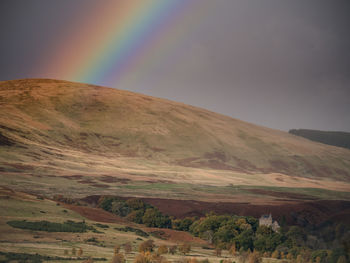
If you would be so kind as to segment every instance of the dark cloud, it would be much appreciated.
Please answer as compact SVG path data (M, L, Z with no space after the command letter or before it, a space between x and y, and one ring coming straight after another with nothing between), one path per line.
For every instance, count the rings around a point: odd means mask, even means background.
M146 71L143 77L121 87L139 92L183 102L202 107L247 121L278 129L303 128L350 131L350 36L349 32L350 18L350 1L296 0L285 1L273 0L260 1L256 0L217 0L211 7L210 14L200 18L200 23L187 38L181 41L181 54L176 54L176 63L159 63L159 68L149 76L147 69L135 68ZM33 71L33 65L45 52L49 52L55 34L59 34L75 20L78 13L83 11L92 1L77 1L3 0L1 4L0 80L31 77L41 73ZM111 83L98 83L105 86ZM130 80L135 76L129 75Z

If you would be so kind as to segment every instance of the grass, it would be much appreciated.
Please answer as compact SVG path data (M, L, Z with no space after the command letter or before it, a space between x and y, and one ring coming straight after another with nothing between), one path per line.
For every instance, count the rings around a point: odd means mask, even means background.
M264 176L262 181L258 182L253 174L245 176L237 174L233 177L223 171L219 174L212 173L208 176L208 180L196 180L196 173L202 174L201 170L192 170L194 174L191 176L190 171L183 170L176 173L162 169L162 171L153 171L152 175L142 170L133 170L132 174L126 174L121 178L126 178L131 181L122 182L118 181L114 182L101 181L100 175L83 175L77 178L68 178L60 176L38 176L15 174L8 175L0 173L0 179L3 185L21 191L29 189L34 193L52 197L53 193L75 198L83 197L96 194L105 195L115 195L116 192L121 196L136 196L178 199L191 199L203 201L227 201L245 198L249 202L264 202L279 201L285 199L282 195L290 194L288 199L298 201L303 200L350 200L350 192L340 190L335 190L312 187L293 187L301 181L293 181L290 187L277 186L268 184L270 179ZM33 211L40 214L40 209L25 209L23 212L27 211L28 217ZM173 181L161 181L165 178L172 176ZM217 181L217 177L222 178L222 181ZM282 177L284 181L289 178ZM256 189L261 191L254 191Z
M328 168L328 176L344 182L348 182L350 172L349 167L350 156L348 151L314 143L283 132L261 127L191 106L129 92L64 81L34 79L1 82L0 96L5 103L0 115L0 131L2 135L11 138L18 143L13 147L2 147L0 154L0 163L3 171L22 174L27 173L38 175L56 175L81 173L92 174L117 174L121 169L123 173L129 168L150 172L159 166L173 172L183 168L175 164L179 160L196 156L201 163L189 162L185 165L200 167L203 172L220 174L221 164L234 167L243 174L247 175L253 171L241 166L237 160L248 162L256 166L255 176L265 169L306 177L319 179L324 167ZM271 161L277 161L288 166L287 171L271 165ZM218 162L219 166L211 165L210 161ZM225 171L233 176L239 172ZM220 153L224 158L216 157L214 153ZM214 157L206 158L207 154L214 154ZM189 174L194 170L184 168ZM203 179L197 172L198 180Z
M153 190L158 193L163 191L176 193L177 192L185 192L189 191L196 195L204 195L205 193L220 194L228 196L241 195L248 195L252 194L251 190L258 189L284 194L289 193L295 194L304 195L307 200L308 196L310 199L331 200L350 200L350 193L342 191L334 191L325 189L315 188L300 188L286 187L264 186L256 186L236 185L222 186L200 185L186 184L158 183L154 183L150 184L140 183L141 184L125 185L120 188L131 189L140 191ZM263 197L269 194L260 194L258 193L254 195L258 195Z
M153 236L145 237L139 235L143 230L118 223L100 223L86 219L85 222L89 225L102 226L104 233L102 234L90 232L78 233L58 232L54 233L24 229L20 229L9 226L6 222L10 220L24 220L39 221L43 218L58 222L63 222L67 220L85 219L68 209L68 213L62 213L62 206L57 206L55 202L38 199L30 195L24 195L17 193L10 193L4 190L0 190L1 196L9 196L0 202L0 212L2 216L0 219L0 241L1 245L0 252L0 260L4 260L8 256L12 258L29 257L27 254L33 255L37 253L40 256L32 256L42 258L46 262L81 262L72 258L72 248L77 249L82 248L83 252L83 257L101 258L95 262L99 262L105 258L109 262L113 256L114 246L117 244L121 245L130 242L134 251L126 255L128 262L132 262L137 254L137 248L140 243L149 238L155 240L157 247L163 244L169 246L177 243L170 240L163 240ZM201 248L202 244L193 243L193 248L191 253L186 257L195 257L199 259L209 258L213 262L219 262L222 258L215 257L212 252ZM177 254L164 256L170 260L177 260L182 259L183 255ZM39 210L47 211L43 214ZM120 252L124 253L123 247ZM63 251L67 250L68 254ZM95 242L88 242L92 240Z

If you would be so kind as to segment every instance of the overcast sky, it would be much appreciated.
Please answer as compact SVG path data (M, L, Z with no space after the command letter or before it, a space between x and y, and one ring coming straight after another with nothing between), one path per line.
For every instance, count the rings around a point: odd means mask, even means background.
M153 96L165 98L201 107L246 121L265 126L282 130L297 128L350 131L350 1L330 0L291 0L287 1L273 0L215 0L215 6L212 0L196 0L202 5L203 1L211 2L210 10L194 17L193 26L187 37L174 44L181 45L181 53L177 52L172 64L161 60L152 71L136 65L134 69L140 77L132 82L133 74L128 75L119 88L126 89ZM103 0L0 0L0 80L39 77L54 77L66 79L65 76L57 76L52 72L46 76L37 65L57 42L55 36L62 36L81 14L97 2L103 4ZM112 86L108 81L101 81L98 85ZM167 53L171 59L171 49Z

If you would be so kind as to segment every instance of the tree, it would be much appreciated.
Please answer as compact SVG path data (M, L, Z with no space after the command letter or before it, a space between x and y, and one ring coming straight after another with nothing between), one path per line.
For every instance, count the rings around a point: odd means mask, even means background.
M253 230L252 229L249 229L242 231L234 240L239 247L239 248L243 248L245 250L252 249L253 247L253 241L252 237L254 236Z
M120 250L120 244L119 246L118 244L114 246L114 255L118 254Z
M278 250L276 250L272 253L271 257L277 259L279 258L280 254Z
M147 253L142 253L137 255L134 261L134 263L151 263L152 261L150 252L145 252Z
M292 247L302 246L305 243L306 237L305 231L301 228L297 226L291 226L286 234L287 240L288 238L287 243L289 243L289 246Z
M299 253L299 255L297 255L296 262L297 263L302 263L303 261L302 257Z
M207 240L211 245L213 242L214 232L211 230L207 230L201 234L201 238Z
M173 220L173 222L172 224L174 229L176 230L185 231L189 231L190 227L193 223L195 220L196 219L189 217L187 217L183 219L179 219Z
M81 257L83 253L83 249L81 248L80 247L77 253L78 257Z
M141 199L135 198L130 199L126 200L126 202L127 206L133 209L134 210L144 210L146 209L146 205Z
M168 251L168 247L166 245L162 245L158 247L157 254L159 255L166 254Z
M230 248L229 251L230 255L235 256L236 254L236 247L235 243L233 243Z
M130 242L129 242L125 244L124 245L124 250L126 254L127 252L127 254L131 252L132 250L132 246Z
M288 253L286 256L286 259L291 260L293 259L293 254L292 253Z
M154 208L147 208L142 218L143 223L147 226L150 227L154 227L171 228L171 221L169 217L167 216L163 216L160 212L160 211Z
M223 250L219 248L215 248L214 253L217 257L221 257L222 251Z
M126 203L125 201L121 200L114 200L112 203L111 208L111 212L120 216L124 217L128 215L132 210Z
M177 246L175 245L171 246L169 248L169 253L173 255L175 254L177 250Z
M126 219L130 221L134 222L138 224L142 224L143 222L144 211L142 210L137 210L133 211L129 214L127 215Z
M114 255L112 259L111 263L123 263L125 262L125 258L123 254L122 253L118 253Z
M139 252L152 252L154 248L155 247L154 242L153 240L149 240L142 242L139 246Z
M337 263L346 263L347 261L346 262L346 257L343 255L339 257L337 261Z
M258 252L256 251L251 252L253 253L249 253L248 258L248 262L251 263L259 263L260 261L260 257Z
M179 246L179 251L183 254L185 255L191 251L191 245L188 243L184 243Z

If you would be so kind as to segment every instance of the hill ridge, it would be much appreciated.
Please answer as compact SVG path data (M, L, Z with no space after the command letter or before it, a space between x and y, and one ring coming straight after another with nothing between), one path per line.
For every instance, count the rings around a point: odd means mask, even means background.
M169 175L190 169L216 175L218 179L224 182L230 181L230 176L239 174L248 178L255 176L257 181L264 182L263 176L278 174L292 178L305 178L348 182L350 178L350 151L348 150L313 142L281 131L263 127L193 106L123 90L81 83L47 79L23 79L0 82L0 104L2 108L0 115L0 143L1 151L0 160L2 172L50 173L76 174L80 171L88 172L89 163L97 163L91 168L92 173L106 173L132 162L132 166L142 170L150 163L164 167L164 180L169 180ZM222 178L219 174L225 174Z

